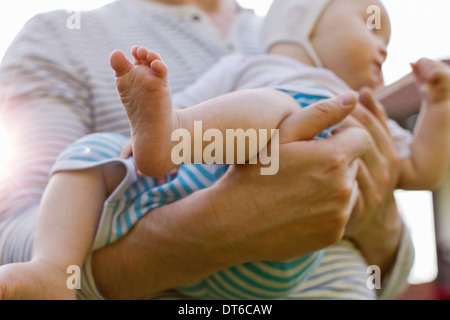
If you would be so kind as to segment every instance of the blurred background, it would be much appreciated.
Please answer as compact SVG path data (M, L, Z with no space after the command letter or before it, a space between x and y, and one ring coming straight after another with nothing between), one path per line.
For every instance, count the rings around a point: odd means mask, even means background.
M450 9L450 1L436 0L382 0L390 15L393 32L387 61L384 66L386 84L392 83L410 72L410 62L414 62L423 57L438 59L450 57L450 41L446 41L446 34L442 30L450 30L450 20L448 16ZM409 280L413 284L419 284L434 281L437 274L437 263L435 233L433 213L432 196L430 192L410 192L398 191L396 195L401 210L407 224L411 230L416 249L416 257L414 267ZM0 8L0 59L11 42L26 21L37 13L58 9L84 10L95 9L114 0L16 0L14 1L0 1ZM253 8L260 16L264 16L273 0L237 0L244 7ZM14 150L8 144L7 134L0 129L0 174L5 169L5 155Z

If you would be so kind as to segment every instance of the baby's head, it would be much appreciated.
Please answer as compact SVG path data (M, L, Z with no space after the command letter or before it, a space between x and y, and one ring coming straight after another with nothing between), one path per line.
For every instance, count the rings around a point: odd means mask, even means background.
M390 24L387 12L380 0L274 0L262 29L262 41L264 52L281 54L290 46L295 46L298 50L287 50L290 56L319 67L323 67L332 71L349 85L353 90L358 90L364 86L375 88L383 83L381 68L387 56L387 46L390 39ZM368 8L375 4L380 10L380 28L369 28L368 21L373 13ZM292 55L292 51L297 53Z

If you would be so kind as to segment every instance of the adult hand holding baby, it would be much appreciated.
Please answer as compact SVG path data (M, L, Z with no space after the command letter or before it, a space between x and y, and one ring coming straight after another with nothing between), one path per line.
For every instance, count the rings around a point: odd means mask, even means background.
M140 261L118 260L127 268L126 264L141 266L132 273L122 273L118 278L114 273L117 268L111 269L103 267L99 272L94 271L98 283L107 290L109 298L140 297L169 289L180 284L180 279L187 283L197 281L214 272L250 261L268 261L285 260L303 255L337 242L342 238L347 221L356 201L357 191L356 179L358 166L356 160L371 146L367 132L358 128L349 128L326 140L310 140L324 129L342 121L355 107L356 95L351 93L332 99L324 100L304 109L304 121L298 124L305 128L304 141L282 144L280 148L280 171L274 176L260 176L260 165L235 165L230 167L224 177L208 188L195 192L192 196L153 210L150 220L140 220L134 227L135 234L141 234L138 239L146 239L150 233L153 239L137 246L132 237L126 236L94 255L94 259L107 258L108 251L133 246L134 257L139 257ZM142 287L127 291L127 283L140 278ZM117 281L109 281L113 276ZM161 276L154 277L155 272ZM194 238L192 230L196 230Z
M368 132L355 128L350 128L326 140L311 140L322 130L342 121L355 107L356 95L350 92L336 98L319 102L303 110L304 117L299 120L299 126L304 128L304 140L280 145L280 170L276 176L260 176L258 165L232 166L226 176L216 185L216 189L223 190L217 194L227 194L226 198L216 195L215 208L225 208L226 217L220 218L221 223L239 221L239 225L227 228L227 232L219 237L231 247L241 248L243 262L250 260L286 260L308 253L339 241L342 237L346 223L356 201L357 189L356 177L357 173L357 159L370 147ZM230 250L230 252L239 252L239 250Z
M384 276L384 270L389 270L395 260L397 246L391 244L399 242L403 226L401 218L398 214L393 194L398 178L400 161L392 138L389 132L386 113L381 103L374 98L373 91L366 87L359 91L359 104L347 121L347 125L363 128L370 134L371 146L359 161L359 169L357 177L359 188L359 196L346 229L346 236L353 239L357 244L370 264L379 266Z

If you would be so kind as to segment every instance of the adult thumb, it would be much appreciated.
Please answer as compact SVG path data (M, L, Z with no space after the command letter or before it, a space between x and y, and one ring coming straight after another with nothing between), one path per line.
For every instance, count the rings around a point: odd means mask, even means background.
M347 117L355 108L358 100L358 97L356 93L351 90L333 98L322 100L305 108L300 112L296 114L295 118L289 119L291 121L295 121L298 126L302 128L298 134L297 140L310 140L317 136L322 131L339 123Z

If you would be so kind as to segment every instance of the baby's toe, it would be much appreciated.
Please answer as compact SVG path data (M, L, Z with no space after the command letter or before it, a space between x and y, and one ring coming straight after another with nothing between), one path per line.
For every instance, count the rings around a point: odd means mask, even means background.
M126 58L123 52L119 50L116 50L111 53L110 60L110 64L113 69L116 73L116 77L120 77L124 75L130 71L132 67L132 63Z
M149 66L150 64L148 60L147 61L147 56L149 51L148 49L144 47L140 47L137 51L137 56L139 59L141 64Z
M150 65L152 70L159 76L162 77L166 77L167 75L167 67L163 61L161 60L153 60Z

